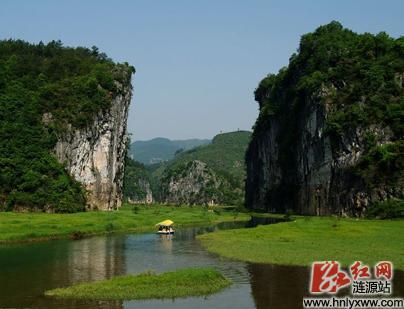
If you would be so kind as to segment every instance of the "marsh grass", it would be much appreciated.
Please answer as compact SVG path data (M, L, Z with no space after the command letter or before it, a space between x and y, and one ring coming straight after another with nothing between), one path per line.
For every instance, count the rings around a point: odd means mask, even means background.
M28 241L35 241L52 239L65 238L80 239L86 236L97 234L127 232L133 233L154 231L156 223L168 218L174 221L177 227L196 225L205 225L225 221L234 221L232 211L223 211L219 213L207 213L200 207L179 206L175 207L159 205L155 205L141 206L137 206L137 212L132 211L133 207L126 205L117 211L107 212L87 212L68 214L26 213L0 212L0 243ZM251 217L243 213L236 220L247 220Z
M226 278L219 272L211 268L189 268L160 274L156 274L151 271L136 275L121 276L106 280L96 282L76 284L70 287L51 290L45 292L46 296L61 298L76 299L101 300L123 300L146 299L155 299L172 298L192 296L202 296L211 294L217 292L231 284L231 281Z
M309 217L307 218L300 218L292 222L280 223L248 229L242 229L216 232L198 236L204 247L210 251L226 257L250 262L309 266L313 261L334 260L338 261L348 266L354 261L359 260L372 265L378 261L384 260L393 261L395 268L404 270L404 240L403 236L404 226L404 220L370 220L346 219L331 217Z

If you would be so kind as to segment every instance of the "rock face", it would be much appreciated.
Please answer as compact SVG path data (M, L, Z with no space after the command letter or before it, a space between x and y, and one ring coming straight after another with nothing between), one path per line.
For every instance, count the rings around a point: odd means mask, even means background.
M109 109L100 112L88 126L83 129L71 129L60 137L55 147L55 153L59 161L65 163L67 169L72 176L83 185L87 192L87 208L93 210L111 210L116 209L121 206L122 200L122 188L124 169L124 163L127 139L127 122L128 110L131 99L132 91L130 83L127 85L118 85L119 90L119 94L114 97Z
M370 203L403 196L404 191L398 187L376 186L370 189L365 184L363 179L350 170L357 165L366 149L366 136L373 134L377 146L389 143L393 137L390 128L375 125L356 128L342 136L337 143L332 142L331 136L325 134L327 116L331 112L319 97L317 101L308 101L297 116L298 120L296 124L294 146L289 152L283 152L281 142L285 137L285 129L281 124L281 120L276 116L270 116L267 120L266 128L261 133L254 136L247 153L246 205L250 208L274 212L282 212L289 209L302 214L321 215L336 214L354 216L362 216ZM290 161L287 165L284 161L285 157Z
M213 205L218 203L219 197L216 193L221 185L220 181L213 171L209 169L206 163L198 160L194 160L189 162L182 168L177 171L165 176L162 181L162 190L163 202L170 204L207 205Z
M148 180L143 178L139 178L137 182L136 186L139 190L142 193L138 195L134 194L132 195L137 195L134 197L128 197L128 202L134 204L152 204L154 200L151 188L151 186Z
M404 177L403 143L402 108L397 102L402 102L404 94L401 63L403 55L396 52L400 42L383 34L378 35L358 34L344 28L336 21L302 37L298 53L292 56L288 67L281 69L277 75L269 75L262 80L255 92L255 99L259 102L260 111L246 156L247 175L245 200L248 208L276 212L291 210L301 214L320 215L334 214L352 216L363 216L369 208L390 199L402 199L404 195L403 181ZM378 49L379 41L388 46L381 53Z
M178 152L172 161L162 164L151 172L151 181L154 198L160 202L175 203L189 203L202 205L210 204L233 205L241 206L244 202L244 188L245 170L244 159L246 150L251 136L251 132L245 131L237 131L235 132L221 133L214 137L211 144L197 147L189 150Z

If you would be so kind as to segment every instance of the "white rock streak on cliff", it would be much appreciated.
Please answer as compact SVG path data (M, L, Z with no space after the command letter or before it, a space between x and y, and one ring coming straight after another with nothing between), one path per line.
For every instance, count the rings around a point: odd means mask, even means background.
M130 83L112 101L110 108L99 112L92 122L84 129L71 129L63 136L59 140L56 145L55 152L57 157L60 162L64 162L69 173L78 181L82 183L87 192L87 205L88 209L110 210L116 209L121 206L122 200L122 191L124 167L125 152L127 137L127 122L128 110L131 99L132 91Z

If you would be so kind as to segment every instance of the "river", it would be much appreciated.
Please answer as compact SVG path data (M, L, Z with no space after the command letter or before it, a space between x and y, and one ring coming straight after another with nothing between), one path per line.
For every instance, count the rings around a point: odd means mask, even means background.
M224 223L211 227L201 227L178 229L172 237L162 236L150 233L146 234L114 235L100 236L77 240L62 240L39 243L1 245L0 250L0 307L61 308L154 308L175 309L187 308L244 309L251 308L264 309L301 308L302 298L308 295L309 268L303 267L267 265L239 262L221 258L204 250L195 238L197 234L209 232L219 229L226 229L272 223L267 219L253 218L251 222ZM221 292L207 297L193 297L181 299L134 301L81 301L59 300L42 296L45 290L66 286L79 282L99 280L125 274L134 274L148 270L163 272L181 268L211 265L233 280L234 284ZM404 272L395 272L394 285L395 295L404 295Z

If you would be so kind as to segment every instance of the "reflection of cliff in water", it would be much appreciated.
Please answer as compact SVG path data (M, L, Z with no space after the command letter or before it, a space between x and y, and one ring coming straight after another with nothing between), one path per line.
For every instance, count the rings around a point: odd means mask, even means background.
M251 277L251 285L252 293L255 303L257 309L269 309L296 308L296 304L301 304L303 297L308 294L309 274L309 270L303 267L257 264L248 264L247 268Z
M69 279L71 283L81 281L94 281L108 278L125 273L124 244L124 238L110 237L96 237L98 238L86 239L70 243L69 255L67 261L69 269Z
M250 274L250 280L253 298L257 309L269 309L296 308L301 306L303 297L310 297L309 291L310 275L310 268L295 266L285 266L262 264L248 264L247 268ZM404 271L395 271L393 282L393 292L392 297L402 297L404 294ZM350 291L345 289L340 291L337 295L339 297L347 296Z
M403 297L404 295L404 271L400 271L396 270L394 271L393 284L393 297Z
M79 306L99 308L122 308L122 302L102 302L64 301L50 299L43 296L44 291L53 288L67 286L79 282L101 280L125 273L124 237L99 237L73 241L58 241L46 243L15 245L8 246L0 249L0 307L47 307L51 303L60 307L74 307ZM24 283L29 279L29 284Z
M259 225L267 225L282 222L288 221L286 219L278 218L266 217L252 216L250 220L247 222L246 223L244 227L248 228L255 227Z

